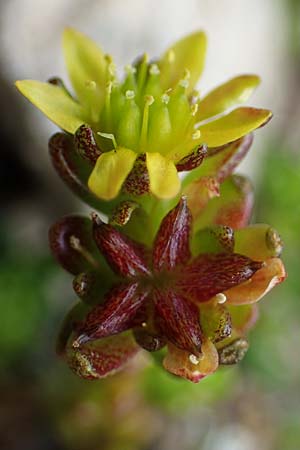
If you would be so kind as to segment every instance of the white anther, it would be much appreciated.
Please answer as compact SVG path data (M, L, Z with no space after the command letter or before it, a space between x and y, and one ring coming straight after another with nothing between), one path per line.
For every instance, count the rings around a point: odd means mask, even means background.
M113 83L110 81L109 81L106 86L106 90L109 95L110 95L112 91Z
M146 105L151 106L153 104L155 100L153 96L151 95L146 95L145 98L145 104L148 104Z
M189 83L188 79L183 79L179 81L179 85L184 88L187 89L189 85Z
M195 355L194 354L190 354L189 357L190 362L195 365L198 365L200 361L200 359Z
M144 322L140 325L144 328L147 326L146 322Z
M125 95L126 99L130 99L129 100L134 98L135 96L135 92L132 90L127 90L125 93Z
M159 68L157 64L151 64L149 71L150 74L153 75L159 75L160 73L160 72Z
M166 93L162 95L161 98L162 102L166 104L168 104L170 99L169 95L167 95Z
M114 77L115 76L116 68L115 64L112 62L110 62L108 66L108 72L111 77Z
M128 74L135 74L136 72L136 68L129 64L130 65L126 65L125 68L125 72Z
M221 304L225 303L227 299L226 295L222 293L217 293L215 297L216 297L217 303Z

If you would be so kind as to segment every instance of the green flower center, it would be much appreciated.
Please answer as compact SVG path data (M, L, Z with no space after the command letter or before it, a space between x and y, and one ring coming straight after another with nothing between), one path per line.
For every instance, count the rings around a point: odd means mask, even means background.
M195 130L197 104L192 102L192 97L187 94L190 73L186 70L183 77L176 86L165 91L161 88L160 70L157 64L149 64L147 55L145 54L135 66L125 66L126 75L124 81L120 83L117 79L114 65L109 63L107 73L107 82L104 102L100 112L89 111L89 117L98 136L100 148L106 152L118 146L133 149L136 153L153 152L158 152L164 155L170 155L173 160L181 159L183 152L183 148L189 141L199 139L201 133Z

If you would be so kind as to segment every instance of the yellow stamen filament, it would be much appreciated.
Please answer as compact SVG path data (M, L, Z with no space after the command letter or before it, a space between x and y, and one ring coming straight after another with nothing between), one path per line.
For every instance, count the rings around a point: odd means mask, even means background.
M145 103L144 107L142 125L140 139L140 147L142 153L145 149L146 149L149 119L149 108L154 102L154 97L150 95L145 97Z

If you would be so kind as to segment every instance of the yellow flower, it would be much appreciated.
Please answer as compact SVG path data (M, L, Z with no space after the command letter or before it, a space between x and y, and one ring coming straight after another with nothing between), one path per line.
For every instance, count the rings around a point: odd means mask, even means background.
M242 75L232 79L201 98L194 88L203 70L206 47L206 36L201 31L188 35L173 45L155 62L149 62L148 56L144 55L133 64L125 67L125 78L119 81L112 58L104 53L93 41L77 31L67 28L63 36L63 47L66 64L75 95L74 98L58 80L47 83L30 80L16 81L17 88L51 120L68 133L74 134L82 124L88 124L92 129L101 152L89 176L88 187L98 197L105 200L111 200L119 194L125 181L136 166L141 163L141 155L147 172L150 192L160 199L174 198L180 191L179 169L189 168L185 161L194 158L196 149L217 147L239 139L267 122L272 114L268 110L249 107L239 107L229 112L225 112L238 103L246 101L260 80L256 75ZM195 159L190 167L195 169Z

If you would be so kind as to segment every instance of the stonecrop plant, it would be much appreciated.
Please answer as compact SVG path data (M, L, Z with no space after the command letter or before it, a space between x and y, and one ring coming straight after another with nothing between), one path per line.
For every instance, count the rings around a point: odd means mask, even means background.
M126 67L124 77L119 79L111 56L105 55L97 45L78 31L66 29L63 36L64 55L72 86L71 93L59 78L52 78L46 83L30 80L16 81L17 89L62 130L51 137L49 143L50 156L57 173L74 193L94 209L90 218L79 215L66 216L50 227L49 238L51 250L61 266L74 276L73 288L78 300L66 316L58 337L57 350L76 374L87 379L99 379L119 371L140 351L148 351L171 373L195 382L212 373L221 365L235 364L243 358L248 348L246 334L258 317L257 301L287 276L280 258L282 243L277 232L267 224L250 224L253 205L253 189L248 179L232 173L251 147L254 130L266 124L272 116L269 110L236 106L247 100L260 81L256 75L243 75L235 77L203 96L194 88L203 70L207 39L202 31L196 32L178 41L158 59L150 60L146 53Z

